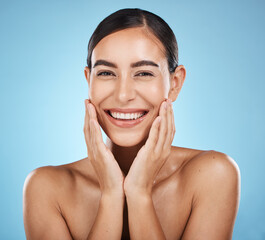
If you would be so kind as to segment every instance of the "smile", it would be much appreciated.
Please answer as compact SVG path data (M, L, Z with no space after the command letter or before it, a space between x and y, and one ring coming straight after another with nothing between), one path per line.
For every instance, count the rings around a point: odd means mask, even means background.
M108 110L104 110L110 122L119 127L126 127L124 128L132 127L142 122L145 118L149 111L144 109L110 109Z

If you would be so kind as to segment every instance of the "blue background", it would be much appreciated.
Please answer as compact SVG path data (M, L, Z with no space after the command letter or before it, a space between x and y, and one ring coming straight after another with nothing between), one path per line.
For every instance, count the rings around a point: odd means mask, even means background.
M187 68L187 76L181 92L174 106L176 133L173 145L190 148L221 151L232 157L238 163L241 173L241 201L235 225L233 239L265 239L265 197L263 185L265 181L264 168L265 127L264 126L265 104L264 90L265 20L265 5L263 1L165 1L127 1L50 1L13 1L1 1L0 14L0 41L1 67L0 76L1 132L0 151L1 169L0 180L1 184L0 213L0 239L25 239L23 224L22 205L22 194L24 181L29 172L38 167L46 165L56 165L73 162L86 157L86 147L83 134L84 108L84 99L88 97L88 88L83 72L86 63L87 45L89 38L99 22L109 14L121 8L130 7L138 7L154 12L166 20L175 33L179 46L179 62Z

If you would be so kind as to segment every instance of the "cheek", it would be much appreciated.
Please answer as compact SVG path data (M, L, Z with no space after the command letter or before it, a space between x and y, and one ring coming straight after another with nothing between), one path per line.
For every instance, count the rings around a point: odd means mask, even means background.
M107 85L103 83L105 82L92 80L91 83L89 90L89 96L92 102L92 103L96 104L100 102L108 95L110 91L110 87L106 86Z
M164 101L167 96L168 98L167 91L165 84L164 85L163 81L159 81L155 84L151 84L146 88L144 90L145 95L144 93L145 98L149 100L154 106L159 106L163 100Z
M101 112L99 108L100 105L107 97L111 95L111 93L113 86L110 82L106 84L106 82L94 80L94 78L91 82L89 90L89 97L92 103L96 109L98 121L101 126L102 124L102 118L101 114L98 114Z

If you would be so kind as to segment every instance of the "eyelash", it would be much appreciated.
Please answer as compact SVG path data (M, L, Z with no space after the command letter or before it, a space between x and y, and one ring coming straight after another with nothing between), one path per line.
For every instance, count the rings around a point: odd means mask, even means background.
M113 73L105 71L101 72L100 72L96 75L99 76L108 76L112 74L113 76L114 74ZM107 74L106 75L106 73L107 73Z
M154 75L148 72L141 72L136 75L145 74L141 76L154 76Z
M99 73L98 72L97 76L105 76L116 75L111 72L105 71L104 71ZM151 73L147 72L141 72L136 75L137 76L144 76L142 77L151 76L155 76ZM142 74L144 75L139 75Z

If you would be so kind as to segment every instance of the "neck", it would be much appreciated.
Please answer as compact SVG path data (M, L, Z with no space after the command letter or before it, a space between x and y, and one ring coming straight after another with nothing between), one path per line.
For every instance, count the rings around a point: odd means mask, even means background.
M138 152L145 143L146 141L146 139L145 139L137 145L129 147L125 147L117 145L109 138L107 136L106 146L110 149L119 165L121 169L125 175L126 176Z

